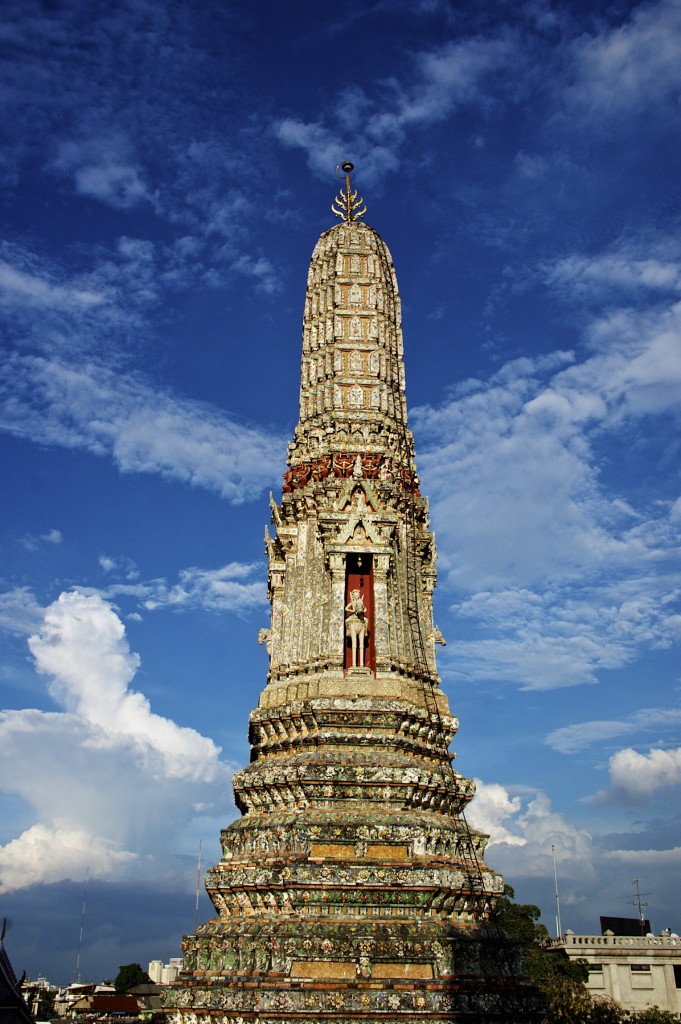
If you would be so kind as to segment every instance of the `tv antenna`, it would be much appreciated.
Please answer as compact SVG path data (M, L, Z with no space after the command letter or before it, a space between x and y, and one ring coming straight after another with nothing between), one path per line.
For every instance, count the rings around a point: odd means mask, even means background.
M639 915L639 919L641 930L641 936L645 935L645 924L644 909L648 907L649 903L643 898L648 896L650 893L640 893L639 879L635 878L632 883L636 888L636 896L626 901L628 903L638 908Z

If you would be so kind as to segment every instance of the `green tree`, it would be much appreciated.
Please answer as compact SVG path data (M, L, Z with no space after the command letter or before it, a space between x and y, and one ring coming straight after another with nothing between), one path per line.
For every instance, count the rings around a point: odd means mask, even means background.
M509 937L519 942L523 949L525 971L538 988L542 990L551 980L564 978L578 984L584 983L588 978L588 965L585 959L573 961L561 950L548 949L549 933L543 924L537 923L541 913L540 908L535 905L516 903L514 890L508 883L504 888L504 894L498 902L495 911L495 921Z
M43 1020L55 1015L54 1004L57 993L51 990L42 990L39 994L37 1007L35 1012L37 1020Z
M520 944L524 959L524 970L544 999L545 1013L542 1024L659 1024L667 1024L676 1018L672 1016L641 1017L627 1013L617 1002L607 998L593 998L584 984L588 979L588 963L585 959L571 960L564 951L550 948L548 931L538 921L541 911L536 905L515 903L513 887L507 885L497 905L494 920L509 936Z
M673 1012L662 1010L654 1006L649 1006L642 1010L632 1012L626 1019L627 1023L636 1024L678 1024L678 1018Z
M629 1019L627 1013L622 1006L609 997L597 997L592 999L592 1004L588 1019L589 1024L625 1024Z
M121 965L117 976L114 982L114 986L117 992L122 993L127 993L134 987L139 984L150 983L151 979L138 963L132 963L127 965Z

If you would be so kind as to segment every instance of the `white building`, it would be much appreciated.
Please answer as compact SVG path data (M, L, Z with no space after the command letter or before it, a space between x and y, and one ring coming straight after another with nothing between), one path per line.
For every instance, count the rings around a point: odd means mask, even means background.
M552 941L552 948L563 949L571 960L585 959L589 966L588 988L593 996L610 996L628 1010L638 1010L653 1005L681 1016L681 937L666 930L657 936L620 936L607 931L602 935L577 935L568 930L563 937Z
M155 960L150 962L148 968L148 973L152 982L165 985L172 984L176 979L182 967L183 963L182 957L172 957L166 965L160 960Z
M163 962L160 960L154 960L149 963L147 972L152 982L159 985L161 982L163 967Z

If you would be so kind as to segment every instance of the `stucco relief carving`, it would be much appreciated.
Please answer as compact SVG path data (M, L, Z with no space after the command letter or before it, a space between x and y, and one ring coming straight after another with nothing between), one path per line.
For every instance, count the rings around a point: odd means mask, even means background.
M348 360L348 368L351 373L356 374L361 374L364 367L364 358L363 353L356 350L354 350L349 353Z
M348 391L348 404L350 408L359 409L364 407L364 391L359 385L355 385Z

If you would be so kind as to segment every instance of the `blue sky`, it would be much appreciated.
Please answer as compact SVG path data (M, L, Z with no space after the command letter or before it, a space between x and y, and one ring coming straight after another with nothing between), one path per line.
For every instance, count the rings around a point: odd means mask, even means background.
M219 828L235 816L229 776L248 759L247 719L266 677L266 655L256 636L268 620L263 543L268 491L280 494L285 448L296 420L302 311L308 261L317 236L333 223L334 166L351 158L370 222L392 249L403 303L408 398L420 472L440 550L436 621L448 641L438 664L460 729L457 768L479 782L469 820L492 833L488 860L554 928L552 844L556 850L563 927L597 932L599 914L627 915L638 876L655 927L681 930L680 564L681 258L681 3L675 2L574 4L389 0L339 5L132 1L117 3L7 1L2 25L0 314L2 318L0 586L2 713L0 720L0 906L11 921L6 943L17 968L68 982L75 968L84 878L90 872L80 976L115 975L119 964L178 955L181 934L193 928L197 848L202 838L205 864L217 861Z

